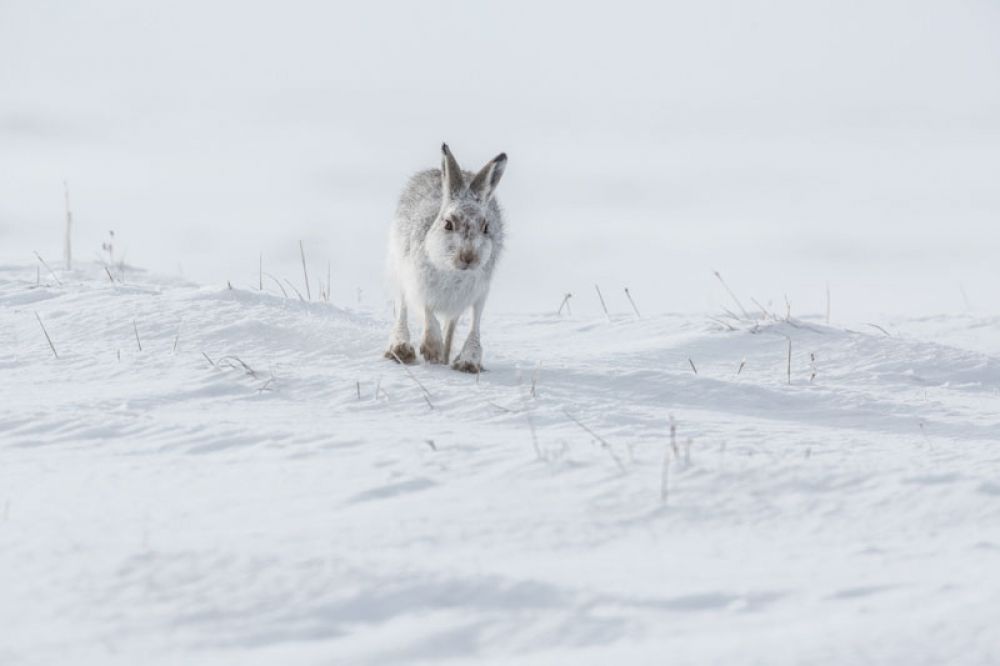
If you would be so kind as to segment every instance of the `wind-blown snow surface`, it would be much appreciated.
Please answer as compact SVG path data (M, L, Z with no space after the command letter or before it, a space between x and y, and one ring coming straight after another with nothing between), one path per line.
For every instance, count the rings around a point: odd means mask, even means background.
M33 266L0 269L0 664L183 664L458 663L989 663L1000 659L995 622L1000 586L1000 320L967 316L877 322L891 335L861 324L847 328L811 321L737 323L731 331L703 317L487 316L484 330L488 370L478 379L442 367L414 366L411 373L380 358L388 317L251 290L205 287L130 271L121 285L94 266L37 285ZM54 359L35 316L37 311L60 357ZM664 457L669 460L666 503L661 499ZM677 421L676 454L670 449L670 415ZM792 343L791 385L787 378L787 337Z

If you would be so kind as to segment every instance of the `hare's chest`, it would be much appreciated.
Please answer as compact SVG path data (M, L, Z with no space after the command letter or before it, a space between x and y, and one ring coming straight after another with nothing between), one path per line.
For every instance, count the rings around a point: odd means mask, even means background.
M448 316L457 316L486 294L489 284L489 277L483 270L464 270L442 271L427 265L421 275L423 303L437 313Z

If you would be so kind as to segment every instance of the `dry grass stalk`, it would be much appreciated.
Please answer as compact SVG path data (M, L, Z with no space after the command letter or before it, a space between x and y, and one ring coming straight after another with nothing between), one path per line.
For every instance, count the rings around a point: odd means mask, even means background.
M881 326L873 323L866 323L865 325L875 328L880 331L888 337L892 337L891 333Z
M751 298L751 302L753 303L761 310L762 314L765 318L770 317L777 319L777 317L775 317L761 304L754 298Z
M282 285L279 279L273 275L269 273L264 273L264 275L272 279L279 288L282 293L283 297L288 298L288 294Z
M792 341L789 336L787 339L788 344L787 347L787 383L791 386L791 369L792 347Z
M300 291L287 279L285 279L286 284L294 291L301 302L305 302L306 300L302 295Z
M688 358L690 366L695 374L697 375L698 371L692 359Z
M37 251L34 251L35 256L39 261L49 272L58 285L62 286L62 283L54 272Z
M525 409L525 413L532 439L533 448L536 455L536 460L543 460L544 458L539 444L536 430L532 414L530 409L526 407Z
M135 320L133 320L133 326L135 338L137 343L138 351L142 351L141 341L140 340Z
M39 315L36 310L35 315L37 320L40 326L53 354L56 359L60 359L51 338L48 333Z
M614 450L610 443L587 426L575 417L567 410L563 409L564 414L581 428L597 440L601 444L602 448L606 449L611 457L622 472L625 472L625 467L621 459Z
M722 277L718 271L713 271L714 274L729 294L740 310L743 314L744 318L751 319L749 314L737 297Z
M299 240L300 249L300 253L304 275L304 279L308 300L312 301L311 300L311 294L307 270L306 259L304 253L304 248L303 241Z
M225 367L234 368L242 368L246 374L256 379L259 374L239 357L235 355L227 355L219 359L216 365L221 365L225 362Z
M831 302L830 289L829 283L826 284L826 314L825 321L828 326L830 324Z
M665 504L667 502L669 494L669 471L671 451L673 449L675 456L677 451L676 442L676 426L672 414L670 417L670 444L669 449L665 446L661 471L661 487L660 492L661 502Z
M557 315L560 316L564 307L566 308L567 314L571 315L569 304L569 300L572 296L571 292L564 295L564 298L557 312Z
M670 442L671 448L674 454L675 458L679 458L680 453L676 441L676 432L677 428L675 419L673 415L669 415L670 437Z
M538 375L541 367L541 362L539 362L534 371L532 375L530 389L530 395L532 398L536 398L536 387Z
M64 194L66 222L64 244L64 256L67 270L72 270L72 248L71 243L72 221L72 215L71 211L68 184L64 179Z
M628 288L625 286L624 291L638 319L642 317L641 316L633 299Z
M412 372L409 368L399 357L395 352L390 352L395 359L400 365L411 379L416 383L423 393L423 396L432 410L434 406L431 401L431 395L427 388L426 388Z
M661 479L660 498L662 503L666 504L669 496L669 489L668 485L669 477L670 452L668 448L664 448L664 452L661 473Z
M608 320L611 321L610 315L608 310L604 299L599 286L595 283L595 289L599 297L602 308Z

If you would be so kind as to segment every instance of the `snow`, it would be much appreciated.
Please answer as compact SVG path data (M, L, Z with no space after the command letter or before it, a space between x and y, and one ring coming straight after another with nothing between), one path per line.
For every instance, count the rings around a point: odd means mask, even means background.
M1000 663L1000 643L992 621L1000 605L1000 294L996 288L1000 203L1000 13L989 3L644 2L553 4L510 2L239 3L180 0L159 6L115 0L81 3L0 2L0 664L653 663ZM422 364L407 371L381 358L392 316L382 279L389 219L409 175L436 165L442 140L470 170L504 150L511 158L498 194L508 219L506 249L486 308L483 335L487 371L477 378ZM73 269L62 268L65 180L73 213ZM124 275L95 263L111 230ZM312 302L301 301L300 243L312 277ZM330 268L330 302L315 298ZM572 314L555 312L568 292Z
M400 367L381 358L389 314L245 289L201 286L132 269L116 284L95 263L36 286L33 266L9 266L0 271L3 385L0 389L0 577L3 662L12 664L83 663L432 663L445 658L486 663L635 663L666 659L681 663L987 663L1000 658L992 617L1000 599L1000 487L996 475L1000 437L1000 320L973 316L893 321L880 330L755 314L756 322L683 315L634 316L621 308L604 317L487 314L483 329L488 371L477 378L436 366ZM978 352L961 343L972 330L994 346ZM33 313L38 312L60 357L54 358ZM676 455L670 446L670 418L676 425ZM791 384L787 372L788 338L792 341Z

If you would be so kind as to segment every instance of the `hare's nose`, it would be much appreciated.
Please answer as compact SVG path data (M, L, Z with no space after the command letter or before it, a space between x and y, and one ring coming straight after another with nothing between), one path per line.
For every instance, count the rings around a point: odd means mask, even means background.
M474 251L465 249L460 252L458 257L460 265L464 268L470 265L475 262L476 258Z

